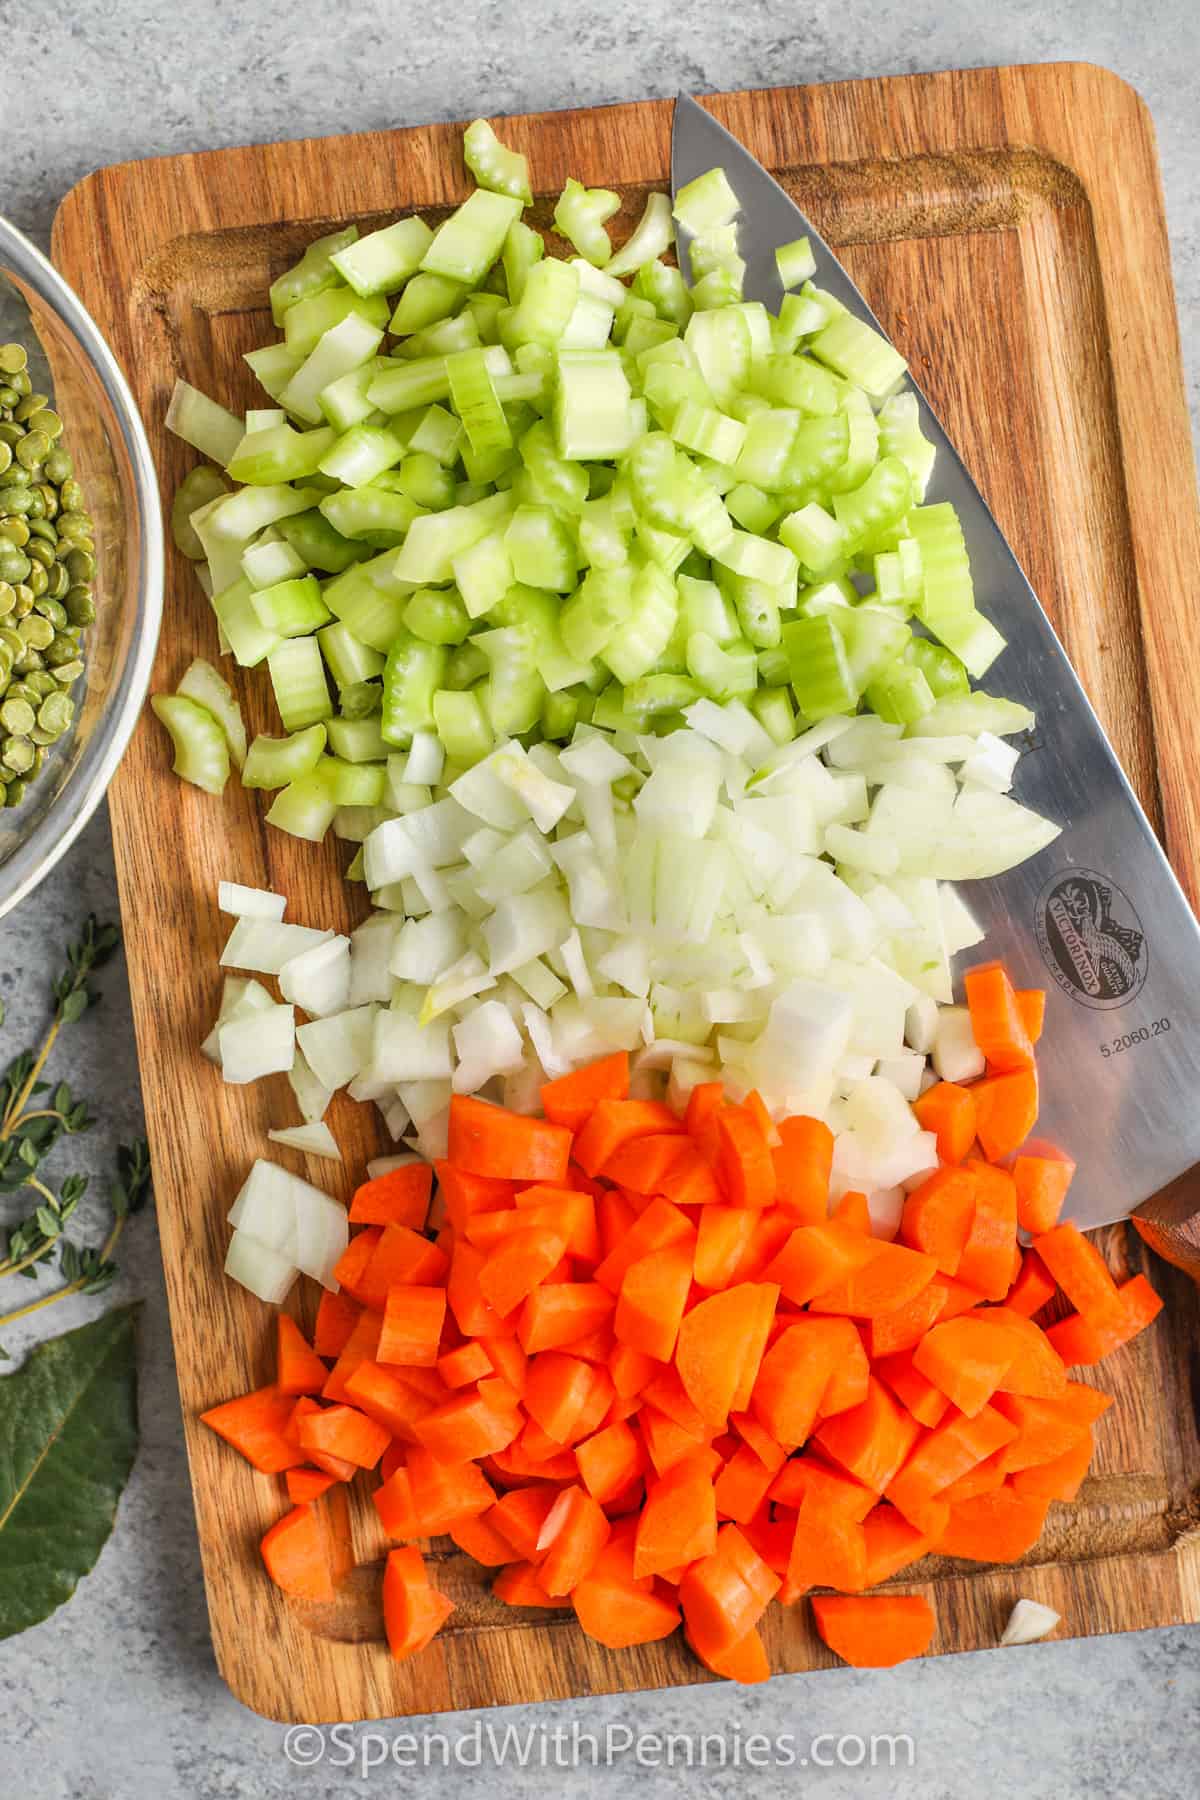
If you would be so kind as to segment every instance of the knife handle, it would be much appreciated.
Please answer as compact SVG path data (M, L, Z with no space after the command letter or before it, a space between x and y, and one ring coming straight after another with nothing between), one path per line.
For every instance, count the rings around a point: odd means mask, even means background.
M1132 1215L1132 1223L1139 1234L1157 1255L1184 1271L1200 1285L1200 1166L1187 1172L1140 1206Z

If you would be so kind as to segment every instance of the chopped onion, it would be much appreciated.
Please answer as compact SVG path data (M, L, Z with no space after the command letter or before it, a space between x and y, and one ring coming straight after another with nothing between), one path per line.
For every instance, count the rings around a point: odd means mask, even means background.
M285 896L269 891L245 886L231 882L222 881L219 885L218 904L221 911L240 918L252 918L277 922L282 921L286 905Z
M289 1003L273 1005L230 1021L218 1027L218 1045L223 1079L230 1084L244 1084L270 1074L290 1071L295 1055L295 1010Z
M321 1018L345 1010L349 1006L351 983L350 938L343 936L333 936L288 960L279 971L279 985L284 998L314 1017Z
M1061 1615L1046 1605L1021 1597L1014 1605L1000 1640L1002 1646L1022 1645L1043 1639L1061 1623Z
M294 1284L299 1269L289 1258L240 1230L235 1230L229 1244L224 1265L225 1273L265 1303L271 1305L281 1305Z
M316 1121L293 1127L272 1129L267 1132L270 1140L283 1146L328 1160L342 1162L342 1155L329 1127L322 1122Z

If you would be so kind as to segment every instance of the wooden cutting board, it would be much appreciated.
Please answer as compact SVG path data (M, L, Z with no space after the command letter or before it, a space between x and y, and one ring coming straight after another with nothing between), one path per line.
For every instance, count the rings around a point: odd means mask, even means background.
M1200 738L1192 664L1200 538L1162 204L1150 120L1132 89L1094 67L1061 64L714 96L712 110L784 183L835 247L912 364L1024 562L1193 898L1200 894ZM277 1719L316 1721L404 1714L694 1682L704 1676L679 1641L610 1655L559 1614L516 1615L490 1600L480 1573L454 1553L441 1556L436 1578L460 1603L447 1629L416 1662L393 1665L379 1640L377 1537L359 1499L349 1526L360 1565L338 1606L309 1611L287 1604L261 1571L256 1541L283 1509L279 1481L255 1473L195 1420L202 1408L271 1378L273 1335L265 1308L222 1277L227 1208L269 1125L294 1118L282 1076L248 1091L224 1088L197 1051L219 994L217 879L266 884L289 895L292 919L350 926L340 846L314 851L264 827L259 799L232 784L222 803L174 780L162 731L145 718L111 789L112 821L176 1354L217 1662L238 1698ZM98 171L66 197L54 227L55 259L96 317L134 383L167 494L195 457L162 429L168 395L178 374L236 407L256 402L240 353L271 338L266 285L316 235L352 218L369 227L411 209L442 209L464 193L458 128L441 126L133 163ZM1200 1619L1200 1456L1195 1392L1200 1303L1188 1279L1157 1262L1149 1272L1169 1302L1160 1324L1098 1372L1117 1402L1101 1425L1095 1467L1075 1508L1054 1507L1043 1539L1018 1571L931 1561L919 1571L938 1618L937 1652L994 1645L1013 1598L1027 1594L1062 1612L1064 1634L1083 1635ZM649 188L666 186L671 107L664 102L511 119L503 135L531 157L543 224L566 175L622 191L626 229ZM183 560L173 550L155 688L172 688L193 655L216 656L214 620ZM777 1671L830 1665L802 1607L771 1609L765 1635ZM330 1117L353 1169L373 1147L371 1110L340 1102ZM1120 1276L1153 1260L1131 1232L1107 1233L1109 1263ZM251 729L273 729L261 674L237 680ZM328 1185L330 1164L303 1171Z

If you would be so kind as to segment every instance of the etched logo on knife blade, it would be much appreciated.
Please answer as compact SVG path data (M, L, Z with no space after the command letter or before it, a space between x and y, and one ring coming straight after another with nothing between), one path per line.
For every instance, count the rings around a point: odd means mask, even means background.
M1111 879L1087 868L1058 872L1043 888L1036 908L1036 932L1043 959L1056 982L1070 997L1091 1008L1105 1010L1123 1006L1139 993L1148 972L1149 954L1139 916L1126 894Z

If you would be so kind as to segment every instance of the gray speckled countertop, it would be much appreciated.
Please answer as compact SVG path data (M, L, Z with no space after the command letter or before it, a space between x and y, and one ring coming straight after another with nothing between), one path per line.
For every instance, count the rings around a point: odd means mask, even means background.
M1200 153L1200 16L1192 0L1004 0L977 11L926 0L695 1L676 10L617 0L602 8L581 0L463 0L444 8L343 0L336 6L221 0L183 10L141 0L0 0L0 209L45 245L57 200L85 172L125 158L303 135L701 91L974 65L1080 59L1108 65L1141 90L1158 128L1192 401L1200 401ZM1183 1629L921 1662L881 1676L844 1671L784 1679L748 1693L708 1687L491 1714L492 1724L566 1731L526 1768L476 1768L469 1735L447 1774L436 1742L427 1772L374 1766L368 1784L391 1792L420 1780L426 1794L624 1794L782 1792L848 1800L871 1794L957 1800L975 1793L1035 1800L1191 1800L1200 1787L1200 1633ZM144 1219L133 1228L116 1297L144 1297L142 1450L110 1543L69 1607L0 1650L0 1792L38 1800L249 1800L348 1793L388 1748L368 1727L329 1741L315 1768L288 1763L282 1729L249 1715L223 1688L211 1656L154 1224ZM107 819L101 814L37 894L0 926L0 993L9 1006L0 1055L33 1038L58 949L87 909L116 914ZM104 1127L76 1145L77 1163L103 1175L117 1139L137 1129L140 1101L127 993L119 964L104 974L105 1007L74 1033L55 1066L96 1103ZM763 1767L751 1734L910 1735L915 1767ZM687 1771L650 1745L594 1769L586 1736L580 1768L565 1770L572 1727L603 1737L609 1726L643 1732L726 1732L731 1767ZM441 1727L453 1745L475 1722L458 1716L397 1724L395 1731ZM29 111L15 98L14 75L39 96ZM97 1310L86 1302L54 1322L59 1329ZM296 1763L314 1756L315 1740L294 1743ZM32 1341L33 1331L7 1336L13 1353ZM748 1753L732 1767L737 1734Z

